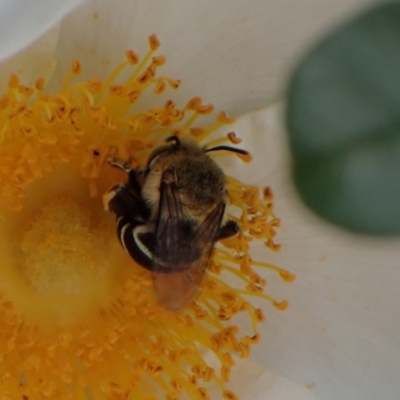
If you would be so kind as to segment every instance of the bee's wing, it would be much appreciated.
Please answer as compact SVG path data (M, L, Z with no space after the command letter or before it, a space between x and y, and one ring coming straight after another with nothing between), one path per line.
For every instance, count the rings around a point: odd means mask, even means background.
M191 280L194 284L198 285L210 261L223 217L225 209L225 203L219 203L205 219L194 234L193 243L198 243L198 246L202 249L201 256L192 265L188 271Z
M204 243L203 251L198 259L188 265L188 268L183 270L166 273L160 272L153 272L154 288L158 302L165 308L172 311L180 309L189 303L196 293L197 290L211 258L215 241L206 240Z
M153 268L154 287L158 301L167 309L174 310L181 308L191 300L203 276L212 255L214 244L218 235L226 204L221 203L217 205L196 230L193 230L184 214L178 191L174 183L168 183L162 182L160 190L160 204L159 215L156 230L156 241L154 254L157 265Z
M184 246L186 250L186 247L189 241L188 235L185 235L185 230L190 231L190 226L185 217L177 188L174 182L170 183L162 181L160 187L160 196L158 216L156 224L155 237L155 256L156 260L160 260L160 264L161 270L163 262L170 264L176 264L175 267L178 268L179 260L183 256L182 264L186 263L186 257L182 254ZM165 267L169 269L169 264Z
M189 269L185 271L166 273L161 273L153 272L153 284L157 300L160 305L167 310L172 311L181 309L190 302L196 293L198 286L192 282Z

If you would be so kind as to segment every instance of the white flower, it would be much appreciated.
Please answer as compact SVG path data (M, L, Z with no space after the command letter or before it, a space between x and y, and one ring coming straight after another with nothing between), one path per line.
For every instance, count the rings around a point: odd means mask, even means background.
M399 320L400 247L397 239L372 239L357 237L328 225L307 211L297 199L289 180L290 165L280 115L280 106L266 107L277 99L282 99L286 80L293 61L326 27L358 6L362 1L314 0L233 0L228 2L181 0L162 2L146 0L92 1L77 9L45 37L22 50L75 6L79 1L36 1L11 0L0 7L0 35L4 38L0 58L7 58L13 53L20 52L0 66L7 82L9 72L17 70L28 80L39 75L52 76L51 84L57 86L69 68L71 58L79 58L84 66L82 77L105 77L127 48L144 54L147 36L156 32L162 43L162 52L169 58L163 74L181 79L184 83L174 99L184 101L194 95L199 95L232 114L242 115L234 129L244 139L243 146L253 154L255 160L247 167L235 162L228 165L230 174L249 183L272 187L276 196L276 211L284 223L277 239L285 246L281 252L272 254L256 248L254 256L287 268L298 275L297 282L289 287L277 281L267 283L277 296L290 298L291 306L285 313L269 312L267 321L262 327L263 341L252 354L254 366L247 364L236 372L245 376L240 382L242 399L293 399L310 398L306 386L321 400L349 399L354 400L397 399L400 388L397 373L400 367ZM254 374L245 374L252 367L262 378L254 383ZM265 366L270 372L260 369L258 365ZM294 381L300 386L290 386Z

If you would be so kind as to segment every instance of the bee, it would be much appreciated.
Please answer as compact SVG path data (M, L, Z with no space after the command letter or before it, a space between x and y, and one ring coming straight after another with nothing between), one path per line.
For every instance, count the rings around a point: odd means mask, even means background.
M238 224L232 220L227 220L225 214L228 198L225 175L221 169L207 154L212 151L225 150L246 154L246 151L226 146L218 146L206 149L188 140L181 140L176 136L171 136L166 140L166 144L155 149L150 155L144 168L132 169L129 162L113 157L106 160L112 165L125 171L128 178L127 183L120 183L112 187L103 197L106 210L115 213L117 220L117 235L123 247L135 262L152 272L155 292L158 302L167 310L177 310L183 307L193 298L211 259L215 243L220 240L234 236L239 230Z

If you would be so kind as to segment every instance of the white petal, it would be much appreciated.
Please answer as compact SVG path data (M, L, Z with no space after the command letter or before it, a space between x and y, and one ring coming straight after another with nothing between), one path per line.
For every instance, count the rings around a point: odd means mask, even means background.
M59 26L58 24L38 39L25 50L16 54L4 61L0 65L0 87L2 91L5 88L9 79L11 73L17 74L24 85L33 85L36 80L40 77L46 78L46 81L50 79L53 73L56 63L53 55L58 43L59 31Z
M304 385L299 385L289 380L281 375L276 374L259 364L255 363L250 360L242 360L232 369L230 383L226 386L231 390L242 400L318 400ZM221 388L214 383L206 387L209 393L211 399L219 399Z
M173 97L184 102L196 94L233 113L241 113L263 107L281 93L294 57L304 50L317 33L362 4L369 4L364 0L282 0L278 1L256 0L232 0L228 2L209 0L178 0L166 2L151 0L122 0L115 2L104 0L93 0L82 9L70 16L63 25L58 55L61 63L59 76L63 76L69 67L70 58L79 57L84 65L84 77L93 76L104 77L117 60L122 59L125 50L132 48L142 55L147 51L147 37L156 32L162 44L161 52L167 56L168 62L162 74L181 79L184 84Z
M244 144L255 156L255 162L246 167L235 161L230 166L230 173L248 182L271 186L276 196L276 213L284 221L277 240L285 246L278 254L257 247L254 256L288 269L297 274L299 278L292 284L280 282L278 277L267 274L269 292L279 299L288 298L292 306L285 312L279 312L271 308L263 327L264 343L256 347L253 357L258 362L300 384L314 386L313 392L322 400L353 399L374 400L379 398L390 400L398 399L400 384L397 374L400 369L400 348L399 343L400 321L398 315L400 307L399 285L400 281L400 239L373 239L354 236L327 224L309 212L298 200L288 178L290 172L284 135L279 125L279 108L251 114L240 119L234 128L238 135L246 138Z
M7 58L26 47L43 34L49 30L69 12L79 4L83 2L81 0L3 0L0 3L0 35L1 39L0 54L0 60Z

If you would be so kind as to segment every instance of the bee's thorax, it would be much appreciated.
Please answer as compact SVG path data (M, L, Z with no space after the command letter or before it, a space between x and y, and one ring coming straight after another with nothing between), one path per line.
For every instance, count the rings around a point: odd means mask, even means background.
M219 166L206 154L202 148L193 145L189 143L185 143L178 148L171 147L171 151L167 151L159 155L154 161L152 167L149 171L142 189L142 196L149 205L152 210L152 215L155 219L157 215L160 195L160 184L162 179L175 180L175 184L178 190L184 210L190 219L202 220L204 216L214 208L217 203L226 202L225 176Z

